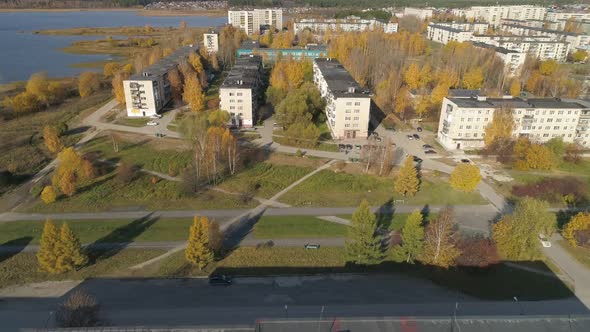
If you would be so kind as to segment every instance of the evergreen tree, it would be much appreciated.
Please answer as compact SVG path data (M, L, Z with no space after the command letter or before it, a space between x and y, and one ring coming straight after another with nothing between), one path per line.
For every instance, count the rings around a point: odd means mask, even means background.
M190 233L185 254L186 259L191 263L197 266L201 270L214 260L214 256L209 246L209 221L207 217L203 217L195 216L193 224L190 229Z
M423 217L419 210L415 210L408 217L404 226L403 227L401 232L402 244L392 248L392 254L396 257L403 258L408 263L414 263L414 260L421 255L423 247L424 236Z
M346 242L346 253L348 261L364 265L380 263L383 259L381 237L376 234L377 226L376 216L370 210L369 203L364 199L352 216L351 223L348 233L348 239Z
M88 259L84 253L79 239L71 230L65 221L62 225L60 232L60 239L56 246L57 257L56 264L56 270L61 273L74 270L86 264Z
M37 253L37 257L40 270L51 273L57 273L56 267L57 257L58 255L57 250L57 246L60 240L58 231L54 223L49 219L47 219L44 225L43 231L41 237L39 249Z
M413 163L413 156L408 156L404 162L396 177L394 184L394 190L398 193L407 196L411 197L415 195L419 188L419 184L418 173L416 168Z

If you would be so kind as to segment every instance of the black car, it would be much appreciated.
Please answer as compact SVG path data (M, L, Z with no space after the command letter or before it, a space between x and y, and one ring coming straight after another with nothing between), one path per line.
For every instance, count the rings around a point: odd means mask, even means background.
M213 286L228 286L232 284L232 282L231 277L224 275L219 275L215 276L211 276L209 279L209 284Z
M344 144L338 144L338 148L341 150L342 150L346 149L346 145Z
M422 127L417 127L417 131L420 132L422 132L423 131Z
M433 150L428 150L423 153L427 154L436 154L437 152Z
M420 139L420 136L418 134L414 134L411 136L415 139Z
M413 156L413 161L417 163L421 163L423 160L420 158L416 156Z
M470 163L472 162L468 159L461 159L461 162L464 163Z
M424 149L431 149L434 147L428 144L425 144L421 147Z
M347 144L346 147L347 150L352 150L353 148L353 146L351 144Z

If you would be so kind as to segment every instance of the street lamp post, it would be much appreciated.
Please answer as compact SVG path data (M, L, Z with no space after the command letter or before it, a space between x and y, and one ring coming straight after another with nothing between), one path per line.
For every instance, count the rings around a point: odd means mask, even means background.
M515 302L516 302L519 307L519 313L520 315L524 315L523 308L521 304L516 296L513 297L513 298Z
M284 306L285 314L285 315L288 320L288 305L286 305Z

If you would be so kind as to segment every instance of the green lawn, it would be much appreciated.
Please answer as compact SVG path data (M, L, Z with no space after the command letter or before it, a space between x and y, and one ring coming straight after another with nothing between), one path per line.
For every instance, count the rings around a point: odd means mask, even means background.
M387 229L392 230L401 230L405 224L407 219L410 214L408 213L396 213L394 214L377 214L377 219L380 226ZM425 217L425 222L432 220L439 215L436 213L430 213ZM352 215L340 215L339 217L344 219L351 220Z
M218 187L230 191L235 192L252 193L256 196L265 198L269 198L307 174L313 170L313 168L284 165L279 165L263 162L255 164L241 171L236 175L225 180Z
M119 117L113 122L116 124L134 127L142 127L146 126L146 123L151 120L144 118L135 118L123 117Z
M260 239L298 238L322 238L345 237L347 234L347 226L330 222L311 216L264 216L254 225L254 237Z
M119 152L115 152L113 148L113 144L110 137L103 136L96 138L85 144L83 152L97 152L101 158L116 161L125 161L139 166L143 168L171 175L176 176L190 163L191 157L190 151L186 150L177 151L173 150L157 149L152 146L153 142L149 139L145 139L139 142L133 142L122 140L118 142L119 148Z
M403 199L405 205L421 205L488 204L477 192L465 193L453 190L447 182L440 178L423 178L419 192L415 197L406 198L393 192L393 177L378 177L364 174L356 175L344 173L338 173L328 170L324 170L317 173L284 195L279 201L295 206L357 206L363 199L367 199L371 205L381 205L391 200Z
M168 218L149 217L137 219L95 220L61 220L53 219L54 223L59 226L63 222L67 222L70 227L80 239L82 243L103 242L144 242L167 241L182 241L187 239L189 228L192 222L192 218L180 218L176 219ZM42 232L44 221L15 221L15 222L0 223L0 245L8 243L14 245L25 244L30 242L30 244L38 244Z
M51 204L45 204L39 200L24 208L25 211L34 212L80 212L107 211L115 209L140 209L159 210L182 209L215 209L246 208L254 206L253 202L244 203L237 195L229 195L211 190L205 191L194 195L184 194L181 188L181 183L159 179L155 185L151 181L152 177L141 173L138 178L127 184L118 183L113 172L94 180L94 182L81 189L71 197L61 197L55 202Z
M586 159L583 159L580 163L576 164L573 163L563 162L558 166L557 170L570 173L574 173L581 176L590 176L590 160Z
M0 288L14 285L46 281L71 280L83 280L88 278L107 277L117 277L126 276L130 274L127 268L163 254L166 251L157 249L124 249L120 251L108 253L103 251L94 251L89 254L90 258L90 263L85 267L79 270L57 275L52 275L38 270L37 260L34 253L26 252L22 252L15 255L4 253L0 254Z

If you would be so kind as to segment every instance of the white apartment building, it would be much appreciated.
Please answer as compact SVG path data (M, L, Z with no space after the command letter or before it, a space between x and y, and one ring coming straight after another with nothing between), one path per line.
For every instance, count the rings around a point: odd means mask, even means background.
M175 68L181 63L185 62L191 52L195 53L198 51L198 47L187 46L180 49L151 66L123 81L126 104L127 115L130 117L147 117L155 115L171 100L171 92L170 83L168 79L168 73L171 69Z
M506 32L516 35L527 36L546 36L550 38L555 41L564 41L570 43L573 48L582 47L590 45L590 35L560 31L558 30L552 30L541 28L526 26L514 24L502 24L501 29Z
M398 23L388 22L375 19L364 19L354 16L350 16L344 19L302 19L294 22L293 26L295 34L306 29L319 33L324 33L329 30L333 31L356 32L366 31L367 30L372 31L378 28L383 29L385 33L393 33L398 31Z
M477 149L484 147L485 128L492 120L495 112L499 110L511 111L515 122L515 129L513 134L515 138L524 136L535 142L543 143L555 137L560 137L566 142L575 142L585 147L590 147L590 103L582 100L563 100L555 98L535 99L525 99L508 97L502 98L488 98L479 96L474 98L443 98L437 138L442 145L448 150Z
M446 44L451 41L464 42L471 40L473 32L463 30L444 25L439 24L435 23L430 23L427 28L426 34L428 39L439 43Z
M585 20L590 20L590 12L565 11L548 11L545 18L547 21L556 22L562 20L566 21L564 20L573 19L578 21Z
M363 137L367 137L369 128L371 103L371 94L369 90L361 87L359 85L336 59L328 58L316 58L313 62L314 81L326 103L326 108L325 110L328 126L334 139L351 139Z
M219 90L220 100L220 109L229 112L231 117L229 125L233 127L252 127L256 122L256 114L262 81L263 72L262 61L262 57L258 55L249 55L236 58L236 62L227 75Z
M430 18L433 16L434 10L433 8L420 8L406 7L403 12L403 16L414 16L422 20L425 20Z
M462 23L457 22L447 23L443 23L436 23L436 25L442 26L446 26L452 28L471 32L476 35L485 34L487 33L489 27L489 23L481 23L477 22L471 23L466 22Z
M209 32L203 34L203 44L205 48L209 54L216 53L218 52L219 48L219 37L217 32L213 31L209 31Z
M515 5L513 6L476 6L464 9L453 9L452 12L454 15L471 19L482 20L489 23L494 26L499 26L502 19L533 20L543 20L547 11L544 7L528 5Z
M521 71L526 60L527 53L508 49L489 44L478 42L471 43L476 47L482 48L489 49L493 50L498 57L503 61L504 65L504 72L509 76L519 75Z
M255 9L251 10L228 10L228 23L231 25L244 31L248 36L261 31L260 26L269 26L279 30L281 30L283 26L283 16L282 9Z

